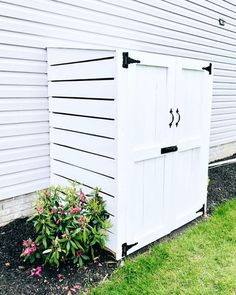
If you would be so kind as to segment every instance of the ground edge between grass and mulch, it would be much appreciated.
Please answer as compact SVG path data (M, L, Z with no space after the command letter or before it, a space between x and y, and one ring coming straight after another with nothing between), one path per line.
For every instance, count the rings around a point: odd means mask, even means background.
M91 290L91 294L98 295L127 294L131 295L141 294L176 295L180 294L209 295L229 295L236 294L236 199L229 201L215 209L214 214L205 220L201 220L193 227L188 228L173 239L169 239L152 247L146 252L138 256L126 259L124 267L117 269L109 280L96 288Z

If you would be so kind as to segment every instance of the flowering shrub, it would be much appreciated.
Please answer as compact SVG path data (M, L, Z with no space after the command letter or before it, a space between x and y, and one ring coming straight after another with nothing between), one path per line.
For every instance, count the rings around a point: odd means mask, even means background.
M35 213L29 220L32 220L38 237L33 241L29 239L23 242L23 250L21 255L25 261L28 260L32 263L37 259L43 259L44 263L49 263L50 265L57 266L61 263L69 260L82 266L85 260L94 259L95 249L100 248L104 248L107 235L107 231L111 226L105 206L105 202L99 194L99 190L95 189L89 194L85 195L82 190L74 182L69 187L50 187L49 189L39 192L39 198L36 204Z

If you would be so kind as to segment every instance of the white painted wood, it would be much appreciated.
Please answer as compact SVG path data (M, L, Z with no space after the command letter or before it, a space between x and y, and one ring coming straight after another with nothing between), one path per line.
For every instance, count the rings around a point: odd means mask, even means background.
M58 114L51 113L50 116L50 123L51 127L55 127L57 128L70 130L85 133L98 135L111 138L115 138L115 121L113 120L106 120L93 118L89 118L78 116L74 116Z
M58 113L77 115L83 116L96 117L114 119L115 115L115 106L113 101L95 100L78 99L60 98L56 98L54 97L49 99L49 109L51 112Z
M13 142L11 137L16 137L17 146L12 148L10 152L25 148L40 147L42 141L37 142L37 138L27 137L40 133L48 136L44 125L34 125L48 122L48 116L44 113L45 101L37 105L33 98L44 99L49 95L43 90L47 70L46 57L46 47L51 45L61 47L75 47L74 49L60 55L61 51L58 47L56 54L51 53L49 49L49 58L56 64L60 59L67 63L78 56L82 59L112 56L117 53L107 50L92 50L91 47L126 48L146 52L164 54L171 56L189 58L214 62L215 66L214 77L214 101L221 104L213 104L211 146L222 144L236 140L236 135L233 130L235 115L234 102L235 64L236 46L235 24L236 15L232 1L189 1L181 0L177 2L173 0L166 1L158 0L123 1L65 0L56 1L40 0L31 1L7 0L0 3L1 15L0 26L2 30L0 34L0 74L2 99L9 98L15 101L19 96L22 100L29 99L33 102L20 104L7 103L8 110L2 110L0 118L0 137L4 136L3 141L8 137L11 147ZM114 101L117 110L115 121L109 121L93 119L74 116L65 116L53 114L51 118L57 118L56 125L60 128L69 128L69 118L73 124L71 130L115 138L115 144L121 141L115 149L114 157L120 156L123 160L118 169L119 173L118 181L124 180L124 168L130 157L123 156L125 142L129 142L129 136L121 135L128 126L127 120L121 124L120 119L124 119L128 113L123 110L129 105L123 86L118 86L114 80L114 95L108 98L116 99L119 93L120 102ZM139 156L142 160L145 154L148 162L157 156L158 147L154 145L151 147L146 145L136 150L145 153ZM120 245L125 241L121 233L122 229L119 225L117 229L119 234L110 242L119 244L117 258L120 254ZM115 78L125 84L127 69L116 69ZM22 192L37 186L42 187L41 181L35 181L33 185L15 186ZM222 27L218 25L219 13L226 19L226 26ZM121 200L116 209L120 212L125 204L125 200ZM129 184L127 179L123 188L118 189L120 196ZM78 52L75 48L84 46L91 48ZM184 140L181 144L183 154L188 149L188 145L183 146ZM125 213L121 212L119 221L122 225ZM19 148L18 144L22 144L26 138L26 144ZM93 132L92 122L97 122ZM17 191L9 186L9 192ZM122 62L121 55L119 59L119 67ZM17 127L18 122L23 128ZM2 106L6 108L5 101ZM35 111L30 110L31 105ZM116 135L116 122L118 122ZM7 149L1 151L8 153ZM90 89L94 89L92 83ZM28 108L27 112L22 108ZM120 115L119 110L124 111ZM34 77L30 78L31 72ZM37 75L45 79L36 77Z
M117 230L116 211L116 201L114 197L116 196L116 161L114 160L116 153L115 149L116 123L114 119L116 118L116 105L114 100L115 84L113 80L101 80L81 81L81 80L93 78L98 79L114 77L115 69L114 59L101 60L97 61L102 53L106 58L108 53L99 51L92 51L63 49L53 52L53 48L49 48L49 74L48 79L52 81L56 80L74 79L73 84L70 82L50 82L52 86L49 91L50 99L50 122L51 130L50 135L51 147L50 151L51 155L51 184L68 184L67 179L78 181L84 184L87 192L89 192L91 187L99 186L102 190L102 195L107 204L107 209L111 216L112 227L109 231L109 240L106 245L114 252L116 252L117 243L115 243ZM50 61L50 56L57 56L56 53L61 52L58 56L62 56L62 60L69 59L70 63L63 65L50 66L54 62ZM97 98L99 99L60 98L66 96ZM87 62L76 63L81 59L91 58L95 60ZM62 63L58 58L55 62ZM66 57L66 52L68 52L68 57ZM112 56L110 51L108 56ZM73 85L73 89L69 88Z
M140 64L134 64L127 69L126 83L121 90L121 94L126 91L130 102L123 101L119 103L120 95L118 99L118 111L125 113L121 118L125 121L126 129L120 129L118 146L120 151L118 158L119 167L118 174L118 193L121 189L124 194L118 200L118 244L118 249L124 240L129 244L138 243L128 254L145 245L146 241L150 242L163 236L200 215L197 211L206 203L207 183L207 168L209 144L209 133L212 77L201 68L209 64L203 61L198 61L175 58L167 58L139 52L129 51L130 56L141 61ZM127 222L119 227L119 214L122 203L126 211L125 217ZM179 151L169 154L161 154L161 148L176 145ZM125 171L130 177L126 180L120 176ZM174 122L170 129L171 116L170 109L172 109ZM178 119L177 108L181 117L177 126ZM118 250L117 258L121 255ZM125 237L121 231L125 231Z
M115 183L114 179L109 178L93 172L65 163L63 163L55 160L51 162L51 168L54 174L67 177L72 180L77 181L85 185L89 185L93 188L97 187L101 188L101 191L110 195L113 196L115 195Z
M85 81L63 82L49 82L48 86L48 90L49 96L73 97L84 98L95 98L114 99L114 81L112 80L98 80L96 81Z
M47 50L48 56L49 65L65 63L77 61L77 62L81 61L85 61L97 59L101 59L114 56L114 51L96 50L94 50L82 48L78 51L78 49L74 49L70 48L70 49L66 48L66 50L61 50L61 48L50 48L50 46ZM49 81L50 79L50 74L49 76Z
M62 130L51 128L50 131L51 142L54 143L70 146L76 149L108 157L113 158L115 157L115 147L114 140L95 136Z
M53 81L58 80L56 81L64 80L83 79L81 80L90 79L115 78L114 77L114 59L107 59L99 60L91 62L78 62L73 59L73 63L71 64L64 64L56 66L51 66L50 69L48 77L49 81Z
M125 239L128 244L134 243L149 239L154 236L159 238L166 232L168 232L168 225L166 228L166 222L171 215L163 211L164 206L165 194L163 190L165 186L164 171L165 163L165 155L161 155L161 148L172 144L173 138L172 129L168 126L172 118L170 111L172 107L174 96L175 59L162 57L138 52L130 52L130 56L141 61L141 63L130 67L127 71L128 72L126 92L128 93L129 100L129 104L120 106L123 112L125 112L126 137L123 143L126 146L123 152L127 156L123 168L130 177L127 181L119 184L119 186L125 186L123 199L126 195L126 220L132 220L132 222L127 222L123 229L126 233ZM122 153L120 161L125 157ZM124 173L124 170L119 172Z
M52 143L50 151L53 158L54 159L67 162L68 163L86 169L111 177L115 178L115 160L103 157L73 149L70 149L66 147L57 145Z

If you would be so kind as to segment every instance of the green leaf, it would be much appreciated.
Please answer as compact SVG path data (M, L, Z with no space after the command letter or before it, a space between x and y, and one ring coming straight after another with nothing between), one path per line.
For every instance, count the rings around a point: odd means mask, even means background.
M84 263L81 257L79 259L79 263L80 267L83 267Z
M71 251L73 256L75 256L75 248L73 247L71 247Z
M68 241L66 245L67 254L67 256L70 250L70 242Z
M42 240L42 241L44 248L47 248L47 242L45 236Z
M39 252L36 253L36 258L38 258L38 260L41 256Z
M71 240L70 242L73 248L76 249L78 248L74 241Z
M80 256L85 260L90 260L90 258L86 255L85 256L84 254Z
M87 239L87 235L85 229L83 232L83 240L85 243Z
M47 249L42 252L43 254L47 254L53 251L52 250L52 249Z
M50 235L50 231L48 227L45 227L46 232L49 236Z

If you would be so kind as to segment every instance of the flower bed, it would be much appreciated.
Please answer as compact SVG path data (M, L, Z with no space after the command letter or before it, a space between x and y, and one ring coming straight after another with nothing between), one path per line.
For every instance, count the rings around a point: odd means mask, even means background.
M1 228L0 229L0 293L5 295L20 294L38 295L67 294L76 294L80 290L88 288L97 283L104 280L113 272L117 265L110 253L103 250L100 251L94 262L87 262L85 266L79 268L71 262L60 266L58 268L47 266L43 266L41 272L37 267L42 265L41 261L33 265L28 262L24 263L20 257L22 250L22 241L31 237L32 241L36 239L36 236L32 222L26 224L26 219L19 219ZM208 208L212 209L218 204L228 199L236 196L236 185L235 181L236 169L236 163L231 165L223 166L216 168L210 170L209 176L210 180L209 189ZM41 276L37 276L32 275L32 270L34 274L39 270Z

